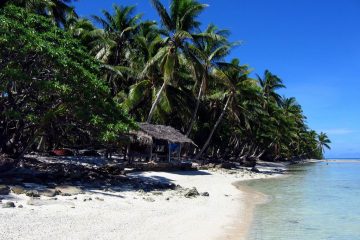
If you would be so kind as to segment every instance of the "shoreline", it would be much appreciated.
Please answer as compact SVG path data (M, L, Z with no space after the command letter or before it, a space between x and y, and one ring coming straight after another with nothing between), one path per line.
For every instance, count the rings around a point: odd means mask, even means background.
M83 194L75 196L58 196L56 200L41 197L34 205L29 205L29 198L23 194L19 195L12 194L8 197L18 205L22 204L23 208L9 209L0 209L0 218L3 219L0 239L47 239L50 234L59 239L87 239L95 237L99 239L172 239L176 240L209 239L219 240L224 239L245 239L250 229L253 212L255 208L254 201L254 194L243 188L238 188L238 182L249 180L278 177L280 174L253 173L247 170L227 170L220 169L211 171L149 172L130 173L130 177L151 178L178 184L185 188L195 187L200 193L208 192L210 197L200 196L193 198L185 198L183 194L175 191L153 192L130 191L125 189L114 189L110 191L96 190L88 190ZM259 167L260 170L269 171L269 167Z

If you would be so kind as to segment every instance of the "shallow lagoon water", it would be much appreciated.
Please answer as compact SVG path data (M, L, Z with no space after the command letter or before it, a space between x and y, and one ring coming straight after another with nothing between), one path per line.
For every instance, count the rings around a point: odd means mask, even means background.
M290 166L289 171L291 176L274 179L258 180L247 182L246 185L269 196L271 200L265 204L257 205L255 210L252 228L249 235L249 240L295 240L300 239L323 240L360 240L360 160L355 161L350 161L322 162L300 165Z

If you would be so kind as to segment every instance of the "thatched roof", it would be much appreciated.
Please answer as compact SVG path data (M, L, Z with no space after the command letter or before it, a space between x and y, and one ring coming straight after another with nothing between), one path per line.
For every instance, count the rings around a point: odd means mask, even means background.
M170 126L160 125L156 125L145 123L139 123L140 130L135 133L140 137L144 138L147 136L145 135L152 137L153 139L164 140L174 143L188 143L193 144L195 145L192 140L187 137L174 128Z

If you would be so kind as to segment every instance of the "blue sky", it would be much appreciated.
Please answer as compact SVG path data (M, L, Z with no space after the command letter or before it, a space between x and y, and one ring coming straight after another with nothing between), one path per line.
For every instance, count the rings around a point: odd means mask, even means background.
M229 0L200 0L200 2L210 4L200 18L205 26L210 23L214 23L221 28L229 29L232 33L231 39L235 41L242 40L242 45L233 50L231 57L237 57L245 64L249 64L255 73L262 74L266 68L284 80L287 88L280 92L288 97L294 96L303 107L304 112L308 119L308 125L314 130L327 132L332 141L332 150L326 153L326 157L360 157L360 109L359 105L360 87L360 0ZM151 20L158 20L156 13L152 7L149 0L104 0L98 1L80 0L74 4L80 16L87 17L93 14L101 15L101 9L111 10L113 3L125 5L136 5L138 12L144 14L144 19ZM163 0L164 5L169 6L170 0Z

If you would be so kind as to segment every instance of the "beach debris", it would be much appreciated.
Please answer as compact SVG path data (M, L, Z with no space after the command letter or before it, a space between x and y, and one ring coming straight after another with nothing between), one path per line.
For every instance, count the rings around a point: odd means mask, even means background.
M96 200L100 201L104 201L104 199L99 197L95 197Z
M23 208L23 205L19 204L21 205L18 205L18 208Z
M26 196L35 198L39 198L40 196L39 192L36 190L30 190L25 192Z
M39 191L39 194L46 197L55 197L55 196L60 194L60 191L59 191L55 189L47 189Z
M196 197L200 195L196 188L194 187L186 191L185 195L183 195L187 198L192 198Z
M209 197L209 193L207 192L202 192L200 195L202 196Z
M8 201L10 202L3 203L2 208L15 208L15 206L14 202Z
M145 197L147 198L144 197L143 199L148 202L155 202L155 199L154 199L150 197Z
M92 201L92 198L90 197L86 197L82 200L85 202L88 201Z
M159 191L153 191L152 194L155 195L160 196L158 195L163 195L163 193Z
M52 151L51 150L50 155L57 156L74 156L74 152L72 150L68 149L56 149Z
M62 196L70 196L74 195L83 194L84 192L81 188L74 186L62 185L64 186L57 186L56 189L60 194Z
M26 190L24 187L17 185L16 186L12 186L10 189L13 193L18 195L23 194L25 194Z
M0 195L8 195L10 192L10 188L8 186L4 185L0 185Z

